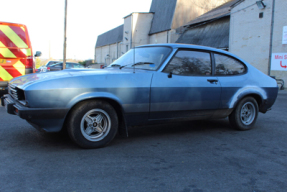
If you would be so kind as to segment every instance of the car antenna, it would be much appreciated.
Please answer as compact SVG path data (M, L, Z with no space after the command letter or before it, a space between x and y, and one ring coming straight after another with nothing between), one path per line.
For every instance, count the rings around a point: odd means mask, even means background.
M133 53L134 51L134 65L135 63L135 47ZM135 73L135 64L134 67L133 73Z

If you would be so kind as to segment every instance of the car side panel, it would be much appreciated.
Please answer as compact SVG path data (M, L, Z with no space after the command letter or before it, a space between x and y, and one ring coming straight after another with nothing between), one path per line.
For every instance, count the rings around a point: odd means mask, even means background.
M25 90L26 99L32 102L28 106L32 108L64 108L71 109L76 104L82 101L90 99L105 98L114 100L121 106L128 125L140 124L148 120L150 89L150 85L153 73L136 73L116 74L112 76L106 75L75 77L71 77L63 78L59 84L59 80L55 80L45 81L29 86L29 88ZM47 91L48 86L54 88Z
M277 85L275 80L262 73L256 69L249 65L248 66L248 72L242 75L226 76L217 76L220 82L222 87L221 108L225 109L226 108L234 108L239 101L244 97L250 95L255 95L260 96L262 105L263 104L267 106L264 106L270 108L276 100L278 89Z
M220 83L217 83L217 78L210 76L189 76L173 75L169 79L167 73L156 73L153 78L151 88L151 99L150 120L167 119L173 119L191 117L198 116L207 117L211 117L216 109L218 109L220 105L221 88ZM216 82L210 82L207 80L216 80Z

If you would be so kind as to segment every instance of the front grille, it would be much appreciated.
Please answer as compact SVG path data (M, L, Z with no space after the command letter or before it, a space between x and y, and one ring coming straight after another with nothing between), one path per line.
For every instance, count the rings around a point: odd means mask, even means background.
M8 92L14 99L19 100L25 100L25 96L24 91L20 89L14 85L13 84L9 84L8 88Z

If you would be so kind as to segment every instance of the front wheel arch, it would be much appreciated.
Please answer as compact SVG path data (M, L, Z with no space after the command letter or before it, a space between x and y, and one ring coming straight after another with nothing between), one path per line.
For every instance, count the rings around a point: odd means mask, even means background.
M116 112L114 108L108 102L101 100L93 100L91 101L86 101L82 102L75 106L76 108L73 109L67 118L68 118L67 125L67 131L72 141L81 147L86 148L97 148L105 146L113 140L116 135L118 131L118 120Z
M124 115L124 111L121 105L116 101L112 99L103 97L99 97L95 98L91 98L82 100L76 103L72 106L68 112L65 117L64 123L62 128L62 132L66 132L67 130L67 123L68 117L73 109L74 109L82 103L88 101L94 101L98 100L105 101L112 105L112 106L115 110L117 114L119 122L119 129L118 131L121 136L128 137L128 131L126 121Z

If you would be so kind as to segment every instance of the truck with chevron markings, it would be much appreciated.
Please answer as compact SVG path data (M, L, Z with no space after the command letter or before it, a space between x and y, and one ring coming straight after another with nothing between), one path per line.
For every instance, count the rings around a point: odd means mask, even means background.
M35 72L35 63L33 57L32 49L28 31L26 26L22 24L11 23L5 22L0 22L0 95L2 91L5 93L7 89L8 82L12 79L16 77ZM39 56L42 54L38 51L35 56Z

